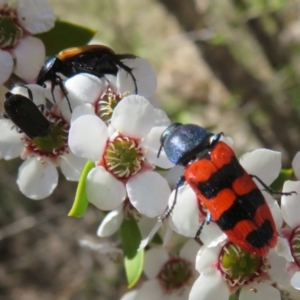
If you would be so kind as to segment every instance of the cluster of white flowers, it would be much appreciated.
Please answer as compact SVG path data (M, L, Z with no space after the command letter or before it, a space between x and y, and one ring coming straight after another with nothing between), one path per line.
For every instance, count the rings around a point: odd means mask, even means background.
M101 222L97 233L98 237L109 237L118 231L123 221L129 215L137 221L142 237L148 242L148 236L158 219L174 201L175 191L171 192L170 186L174 185L172 172L179 172L175 167L164 177L155 168L168 169L174 167L164 152L157 158L161 133L170 125L170 120L152 99L156 88L156 75L148 62L140 57L123 59L123 64L132 70L132 77L120 65L117 74L99 77L83 72L63 81L68 97L57 85L52 93L50 84L43 87L33 84L13 88L10 93L24 96L31 99L51 124L51 129L47 135L31 139L23 132L19 130L9 118L0 118L0 157L7 160L20 157L24 160L19 169L17 183L22 193L31 199L38 200L49 196L58 184L58 166L68 180L78 181L86 161L94 162L94 167L87 174L85 191L89 202L101 210L110 211ZM289 196L282 196L281 205L266 192L262 192L273 216L278 236L277 246L262 257L249 253L233 244L214 222L204 227L200 235L201 244L191 239L182 247L178 256L162 247L153 247L145 253L144 271L148 279L141 288L124 295L121 300L155 299L226 300L233 294L244 300L252 299L261 300L270 299L281 300L280 291L275 284L290 285L300 290L300 182L286 181L282 192L297 192ZM48 30L54 25L55 16L45 0L19 0L16 9L8 6L7 1L0 1L0 18L15 25L9 38L3 38L0 45L0 79L2 83L8 79L13 70L13 58L16 58L16 68L27 82L34 82L45 58L44 47L39 40L29 35ZM188 184L178 187L176 204L165 224L169 230L189 238L193 238L206 216L206 207L200 207L197 197ZM247 172L258 177L268 186L277 178L281 169L281 153L265 149L259 149L243 156L239 162ZM293 162L294 174L299 175L300 155L296 155ZM31 63L32 54L37 65ZM30 9L31 5L36 6L34 12ZM262 189L261 183L257 182L257 186Z

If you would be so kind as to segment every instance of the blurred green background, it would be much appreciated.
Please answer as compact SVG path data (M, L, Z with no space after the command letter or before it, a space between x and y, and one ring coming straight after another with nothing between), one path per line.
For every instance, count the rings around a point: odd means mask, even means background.
M300 0L184 0L142 0L105 0L99 1L49 0L58 18L98 30L94 42L108 44L118 53L132 53L148 59L156 70L158 78L158 87L155 97L174 121L196 123L217 132L222 131L234 139L237 155L260 147L265 147L283 152L283 165L289 168L294 155L300 148L300 80L299 76L300 68ZM21 195L15 183L20 160L0 161L0 191L1 195L0 226L0 300L66 299L79 300L87 299L112 300L119 299L126 291L125 275L121 264L115 265L110 259L98 252L80 246L79 241L84 239L96 243L100 242L95 233L102 217L101 212L91 206L83 219L72 219L66 216L75 195L76 184L64 181L62 176L58 187L52 196L42 201L30 200Z

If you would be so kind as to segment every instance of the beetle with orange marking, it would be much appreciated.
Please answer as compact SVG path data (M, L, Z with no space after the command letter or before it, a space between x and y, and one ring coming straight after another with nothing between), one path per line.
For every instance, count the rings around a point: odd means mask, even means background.
M170 161L177 165L181 165L185 167L184 174L179 180L176 186L175 197L172 205L166 212L162 219L164 219L170 215L176 203L178 189L185 181L191 187L196 194L199 204L203 204L208 210L207 219L203 221L196 234L196 238L199 236L205 222L209 223L212 219L227 236L230 240L241 248L249 252L259 256L263 256L267 254L268 250L276 245L277 239L277 233L272 215L268 205L263 195L252 178L255 177L268 191L272 192L260 179L253 175L248 174L240 164L233 151L226 143L220 140L223 134L221 133L215 135L199 126L191 124L184 125L179 123L173 123L161 134L161 147L159 151L158 157L163 147ZM285 194L289 195L294 192Z

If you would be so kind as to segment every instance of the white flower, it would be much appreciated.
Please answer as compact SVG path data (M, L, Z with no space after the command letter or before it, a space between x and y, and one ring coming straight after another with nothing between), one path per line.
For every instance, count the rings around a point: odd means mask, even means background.
M180 187L179 186L176 204L173 209L171 217L169 221L172 228L180 234L190 237L195 237L196 233L206 216L206 210L198 199L196 195L187 183ZM250 174L258 176L266 185L270 185L278 176L281 166L281 153L265 149L259 149L241 156L240 163L246 171ZM206 246L212 247L225 240L226 236L213 221L208 225L205 224L201 233L200 238ZM279 207L276 201L267 193L263 191L263 194L270 208L277 228L279 229L282 225L282 219ZM169 208L174 201L175 192L174 190L169 199ZM259 187L262 186L254 179Z
M57 185L58 179L58 173L55 167L60 166L62 172L68 180L77 181L86 160L75 156L69 149L67 142L67 135L69 126L67 122L50 111L46 110L44 114L51 124L50 131L45 137L39 137L31 139L24 133L19 131L9 119L0 119L0 127L1 131L0 144L0 157L7 160L15 158L19 156L25 160L19 168L17 183L22 193L29 198L36 200L42 199L50 195ZM37 85L28 85L27 88L23 87L17 87L10 91L14 94L19 94L29 98L29 89L32 93L34 103L40 107L46 107L43 88ZM33 120L33 126L35 125Z
M31 35L44 32L49 30L54 26L55 16L52 10L46 0L19 0L16 4L16 9L8 6L7 1L1 1L0 6L0 26L1 30L0 53L0 83L4 83L9 77L13 70L14 64L14 58L16 61L16 68L22 78L28 82L34 82L40 70L44 63L45 57L45 48L43 42L39 39L31 36ZM7 30L7 24L9 24L10 31ZM1 25L3 21L5 25Z
M141 232L142 238L145 238L149 233L157 221L157 218L149 218L145 216L139 214L132 206L129 201L125 201L123 204L116 209L111 211L105 216L97 230L97 235L103 238L108 237L112 235L118 231L124 219L128 215L133 216L137 223Z
M166 168L171 166L166 157L157 158L157 149L159 149L159 137L166 126L153 126L158 124L156 111L145 97L131 95L124 98L113 111L111 122L109 127L99 118L93 114L86 114L85 108L81 117L80 112L76 112L77 118L72 122L69 135L69 144L72 151L79 156L95 162L96 167L91 170L87 177L87 196L90 202L102 210L114 210L128 197L132 205L141 213L149 217L154 217L162 213L166 207L168 197L170 193L170 189L165 179L153 170L153 165Z
M146 251L145 255L144 272L148 280L144 282L140 289L136 290L135 293L124 295L122 299L139 300L153 300L151 299L160 300L166 299L173 300L187 300L192 285L196 277L196 273L194 267L195 256L200 246L193 240L189 240L181 249L178 256L171 254L170 256L164 248L157 247Z
M295 288L300 290L300 254L299 250L300 230L300 192L300 181L285 181L283 188L283 192L289 192L296 191L291 195L283 195L281 199L281 208L282 216L288 227L282 230L282 234L288 241L289 248L294 261L289 263L287 267L288 271L294 276L291 279L291 285Z
M241 249L230 242L223 246L217 245L216 247L210 248L203 246L198 253L196 260L196 270L201 274L194 284L189 295L189 300L228 300L229 296L240 288L239 299L242 300L250 299L261 300L269 299L276 300L281 300L280 292L271 285L274 281L281 284L288 284L288 279L287 272L284 271L286 260L278 255L274 250L270 250L266 257L259 257L251 254Z
M156 75L148 61L142 58L137 57L133 59L126 59L123 63L132 69L133 76L135 77L137 86L137 92L135 89L132 78L124 69L120 68L116 76L110 75L100 78L87 73L80 73L66 80L64 84L68 94L67 96L71 104L72 110L73 110L79 105L89 103L93 105L97 115L105 121L109 119L114 108L123 97L130 94L136 94L148 98L155 92L157 83ZM69 120L71 115L71 114L67 100L62 100L60 108L64 117Z

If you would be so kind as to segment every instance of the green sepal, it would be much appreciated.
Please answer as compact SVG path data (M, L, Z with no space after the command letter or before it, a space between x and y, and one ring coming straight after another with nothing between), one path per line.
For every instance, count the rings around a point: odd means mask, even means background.
M235 294L231 294L233 295L230 295L229 300L237 300L237 298Z
M284 182L292 178L293 174L293 170L291 169L282 169L279 174L279 175L273 183L272 183L270 187L275 191L281 191L283 186Z
M139 228L136 221L132 216L128 218L123 220L120 230L122 241L122 247L124 255L124 263L127 280L128 284L128 288L132 288L136 284L140 278L142 274L144 261L144 249L138 251L139 246L142 238Z
M90 161L88 161L85 165L81 174L78 184L75 197L72 208L68 214L68 216L73 217L79 218L83 216L88 206L88 201L89 203L86 193L86 179L89 172L89 171L95 167L94 163Z
M49 31L44 33L33 35L42 40L45 46L46 50L46 56L52 56L58 54L62 50L71 47L86 45L94 36L96 33L96 31L92 29L75 24L63 21L57 20L54 27Z

